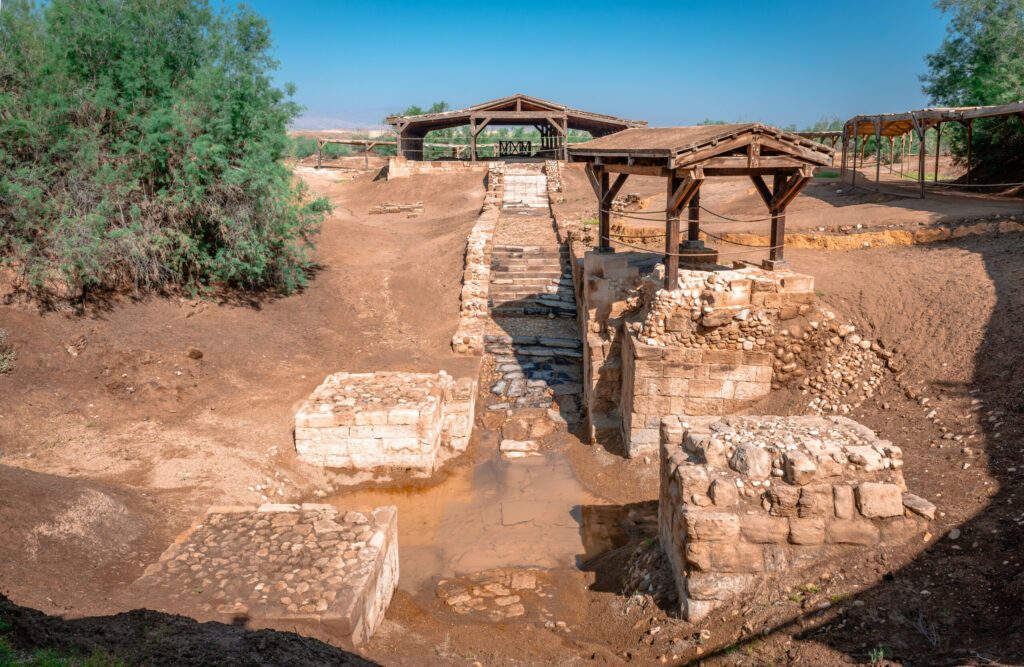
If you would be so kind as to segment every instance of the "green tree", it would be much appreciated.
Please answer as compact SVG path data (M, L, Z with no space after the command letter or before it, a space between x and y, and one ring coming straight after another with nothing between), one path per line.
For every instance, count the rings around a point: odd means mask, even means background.
M205 0L50 0L41 8L29 0L6 0L0 12L0 236L5 261L18 270L24 288L42 294L59 285L84 298L91 288L159 289L181 285L194 289L213 283L292 290L305 283L314 236L327 206L324 200L309 201L281 159L289 147L285 128L300 110L271 80L270 34L266 22L247 9L215 14Z
M935 6L949 15L947 35L937 51L927 56L928 73L921 77L924 91L934 104L945 106L965 106L1002 104L1024 99L1024 0L939 0ZM973 151L979 173L996 174L1024 170L1024 127L1016 117L974 121ZM951 147L955 155L966 156L966 132L950 122L943 127L943 140L952 135Z

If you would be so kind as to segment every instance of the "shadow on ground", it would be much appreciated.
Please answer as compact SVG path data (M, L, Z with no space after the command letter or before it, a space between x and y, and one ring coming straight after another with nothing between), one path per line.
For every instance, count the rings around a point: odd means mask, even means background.
M961 390L980 400L982 437L977 447L987 459L988 473L996 482L993 489L962 487L962 494L988 498L979 514L957 526L959 539L948 539L948 532L901 568L878 559L879 582L830 610L808 610L775 627L772 633L786 632L801 640L817 642L862 663L882 657L910 665L1024 664L1024 463L1024 280L1024 261L1019 240L994 240L975 237L952 241L955 247L981 255L997 296L981 345L975 354L973 381ZM724 658L734 645L716 655ZM748 643L761 641L761 635L755 635ZM956 475L960 467L945 471ZM940 510L945 499L937 498Z
M141 609L109 616L66 620L15 604L0 593L0 621L5 629L1 635L18 650L29 652L42 649L71 657L103 655L129 664L180 666L197 665L251 666L260 665L341 665L368 666L373 664L356 655L316 640L288 632L269 630L249 630L241 626L211 622L201 623L189 618Z

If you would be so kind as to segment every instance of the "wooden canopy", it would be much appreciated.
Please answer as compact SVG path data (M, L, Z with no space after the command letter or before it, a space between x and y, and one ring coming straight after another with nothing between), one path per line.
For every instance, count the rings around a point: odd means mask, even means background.
M887 137L889 144L891 166L895 137L902 139L912 132L920 139L918 179L920 196L924 198L925 186L925 161L924 138L927 131L933 127L937 132L934 179L938 179L938 162L942 125L947 122L957 122L967 128L968 168L965 181L970 184L972 156L973 123L976 119L1003 117L1017 117L1024 123L1024 100L1002 105L964 107L930 108L899 113L860 115L851 118L844 124L841 166L841 174L844 180L849 173L851 183L856 184L858 144L862 149L866 142L861 137L874 136L880 154L882 137ZM875 188L879 191L881 162L876 160ZM847 167L847 155L852 153L853 159L852 169Z
M666 289L674 289L678 281L679 257L698 258L716 255L705 249L700 239L700 187L706 178L721 176L748 176L768 208L771 219L770 257L764 264L771 269L784 263L785 209L809 182L816 167L832 165L833 150L806 138L758 123L743 124L631 129L569 147L570 161L586 163L587 172L599 202L599 252L611 252L610 219L612 202L630 174L666 177L667 181L665 251ZM686 242L680 247L679 219L683 207L688 207L688 234ZM771 187L764 180L764 176L773 176ZM618 174L613 182L610 178L611 173Z
M423 159L423 139L429 131L469 125L471 130L472 159L477 160L476 142L478 134L490 125L535 126L542 135L541 152L547 152L549 157L564 157L567 133L570 129L581 130L598 137L626 129L645 126L645 121L629 120L592 112L573 109L561 104L521 94L517 94L458 110L411 116L390 116L385 120L395 128L399 144L398 153L410 159Z

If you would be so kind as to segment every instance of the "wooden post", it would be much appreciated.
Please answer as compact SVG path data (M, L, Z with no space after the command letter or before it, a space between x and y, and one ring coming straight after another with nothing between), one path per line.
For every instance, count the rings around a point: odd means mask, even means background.
M934 179L935 183L938 183L938 176L940 152L941 140L941 130L942 124L940 121L936 127L937 133L935 162L934 171Z
M966 183L970 185L971 179L972 164L973 128L973 119L967 121L967 162Z
M889 142L890 152L889 173L892 174L894 170L894 165L893 167L894 159L894 139L891 135L888 138Z
M925 197L925 185L924 176L926 167L925 160L926 156L925 145L925 134L927 129L925 126L919 134L919 154L918 158L919 166L918 172L919 176L920 199Z
M471 118L470 120L471 138L471 161L477 161L477 132L475 119Z
M857 163L859 135L859 129L855 126L854 130L852 162L851 185L855 186L857 173Z
M841 172L840 174L841 180L845 180L846 174L846 162L848 147L848 135L846 130L846 126L844 126L842 138L841 165Z
M665 239L665 255L664 260L666 271L664 285L666 289L675 289L678 284L679 260L680 249L679 245L680 225L679 215L680 209L673 204L673 196L684 180L674 173L667 180L666 218Z
M880 142L881 136L881 120L879 117L875 122L876 160L876 178L875 182L876 188L875 187L876 192L880 192L880 166L881 146Z
M317 140L317 169L320 169L322 166L322 148L323 144L321 140Z
M688 205L688 233L687 237L688 245L700 246L700 193L699 188L693 195Z
M780 264L784 261L785 216L785 205L770 210L771 221L770 244L771 246L769 258L771 260L773 268L776 264ZM783 174L776 174L773 178L773 196L779 194L786 179Z
M597 168L596 170L600 186L599 203L599 252L607 252L611 251L610 238L610 205L606 207L605 203L609 189L609 173L603 168Z

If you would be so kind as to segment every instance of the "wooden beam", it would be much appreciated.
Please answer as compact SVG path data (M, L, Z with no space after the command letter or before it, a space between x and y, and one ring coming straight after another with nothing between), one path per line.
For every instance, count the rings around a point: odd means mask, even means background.
M934 167L934 182L938 183L938 177L939 161L941 150L941 136L942 122L936 124L936 138L937 136L936 145L936 151Z
M599 203L602 201L603 193L601 190L600 181L594 167L591 163L586 163L584 169L585 173Z
M766 206L770 207L773 195L761 176L756 174L751 174L750 178L759 194Z
M609 173L603 169L599 168L595 170L599 184L599 193L598 197L599 205L599 252L607 252L611 251L610 238L610 209L603 204L609 191Z
M973 144L973 119L966 122L967 134L967 161L966 184L970 184L971 180Z

